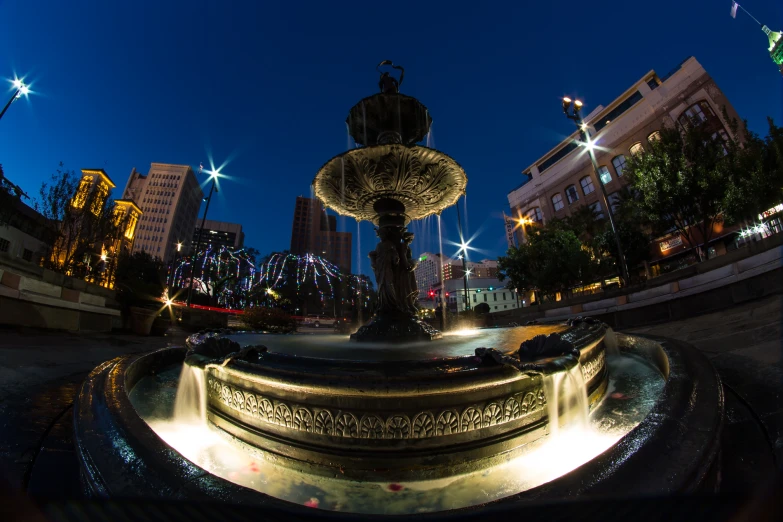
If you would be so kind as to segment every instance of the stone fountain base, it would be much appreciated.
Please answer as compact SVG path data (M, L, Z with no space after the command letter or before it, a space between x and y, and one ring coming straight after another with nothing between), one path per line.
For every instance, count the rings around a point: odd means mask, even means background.
M540 389L540 378L469 357L384 365L375 368L364 363L333 362L329 376L323 376L325 360L313 360L294 370L282 355L262 354L258 362L231 360L224 366L206 364L210 422L252 445L265 448L264 454L287 466L336 471L335 475L361 481L392 476L389 466L402 476L424 479L493 463L523 443L547 433L546 404L534 390ZM723 396L716 372L702 355L682 343L654 341L618 335L619 349L647 360L667 381L653 409L642 422L609 450L572 472L543 485L485 505L462 509L459 513L488 510L533 500L560 499L587 494L636 496L713 489L719 472L719 440L723 419ZM196 499L209 499L257 505L260 510L282 511L305 517L319 513L226 481L195 466L162 441L138 415L128 396L140 380L184 361L185 349L174 348L143 355L131 355L99 365L84 384L74 409L74 428L84 487L90 496ZM582 343L583 366L597 373L587 380L593 402L605 394L605 370L602 376L603 333ZM433 375L440 376L427 388L421 388L422 381L431 382Z
M351 340L366 342L402 343L437 340L443 337L442 333L423 321L419 320L414 316L405 314L392 315L388 314L383 316L377 316L369 323L359 328L355 333L350 336Z

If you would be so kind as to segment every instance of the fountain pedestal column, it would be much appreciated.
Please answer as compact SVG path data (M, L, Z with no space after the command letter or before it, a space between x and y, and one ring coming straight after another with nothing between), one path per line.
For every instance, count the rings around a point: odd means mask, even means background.
M374 342L403 342L438 339L442 337L441 333L417 318L417 304L418 290L414 273L416 263L413 259L410 246L414 235L406 230L405 224L407 220L404 204L395 198L384 198L376 201L373 206L377 215L374 221L378 223L377 234L380 241L369 255L375 276L378 289L378 301L375 316L369 324L363 326L351 336L351 340Z

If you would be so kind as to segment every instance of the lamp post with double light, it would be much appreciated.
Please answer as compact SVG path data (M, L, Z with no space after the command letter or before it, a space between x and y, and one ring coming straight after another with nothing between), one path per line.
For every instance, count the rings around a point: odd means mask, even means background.
M594 153L594 145L590 137L588 127L584 122L581 115L581 110L583 103L579 100L572 100L565 96L562 101L562 105L563 111L567 118L575 122L582 138L582 142L587 149L592 165L601 193L615 240L618 254L617 262L620 270L620 275L623 285L629 284L628 273L626 263L614 217L613 209L609 201Z
M14 93L13 94L0 113L0 120L13 102L23 96L29 95L30 91L29 87L21 80L17 78L12 81L14 89Z
M216 186L216 181L220 174L217 170L208 171L211 181L210 191L206 199L205 197L206 204L200 228L197 237L197 239L191 261L191 272L190 283L188 292L187 307L191 308L192 299L193 283L195 272L195 261L201 242L203 232L209 207L213 193L218 190Z

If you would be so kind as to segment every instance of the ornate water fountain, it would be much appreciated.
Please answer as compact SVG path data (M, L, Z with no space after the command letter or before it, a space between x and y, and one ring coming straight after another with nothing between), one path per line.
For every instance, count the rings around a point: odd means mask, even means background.
M374 319L351 336L315 336L209 331L190 336L186 348L172 348L144 355L131 355L99 365L85 382L74 410L74 428L85 491L94 496L135 495L229 500L307 516L296 504L364 513L415 513L421 503L437 500L437 511L495 502L513 502L570 497L587 492L637 491L641 494L708 486L717 471L718 436L722 420L722 397L717 376L705 359L676 345L614 334L600 320L580 319L563 324L475 330L464 336L439 332L417 320L408 222L441 212L464 194L467 178L461 167L444 153L418 145L432 125L428 111L417 99L398 93L402 79L383 74L379 92L352 107L346 123L359 147L331 159L320 169L313 183L316 195L332 210L376 224L379 243L370 255L378 286L379 304ZM524 467L519 462L554 437L569 410L597 410L596 424L625 426L617 438L569 469L527 482L524 475L563 465L565 451L589 446L590 429L545 459ZM179 383L178 400L189 393L196 399L190 407L199 419L196 434L172 437L169 428L180 428L177 418L156 425L157 415L172 408L171 382ZM611 382L606 348L633 359L637 374L628 373L628 360ZM193 453L199 437L212 438L217 433L222 443ZM227 465L215 465L224 451L232 454ZM647 478L643 485L632 485L641 472Z
M426 107L416 99L398 92L405 72L397 66L402 71L399 82L387 72L383 72L379 84L381 92L362 100L351 108L346 121L350 135L360 147L334 157L319 170L313 182L315 195L327 206L358 221L367 220L375 224L379 242L370 256L378 287L378 305L376 315L370 323L361 327L351 338L360 341L404 342L439 339L441 334L416 317L417 288L414 274L415 262L412 258L410 244L414 236L405 229L409 222L427 217L455 204L465 191L467 180L464 170L449 156L437 150L417 145L429 132L432 120Z

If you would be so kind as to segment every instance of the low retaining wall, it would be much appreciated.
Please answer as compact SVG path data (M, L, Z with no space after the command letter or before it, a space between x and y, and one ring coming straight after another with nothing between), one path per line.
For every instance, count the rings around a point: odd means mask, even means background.
M114 324L120 321L120 310L111 306L115 305L113 291L105 288L49 271L33 265L26 266L0 258L0 324L75 331L111 331Z
M534 306L519 310L514 314L491 314L488 319L495 327L514 323L523 323L533 320L558 321L579 315L596 317L616 328L626 328L659 322L682 319L726 308L749 300L783 292L783 247L777 247L705 272L699 272L694 275L628 294L578 304L538 310Z

